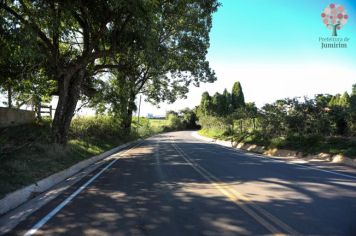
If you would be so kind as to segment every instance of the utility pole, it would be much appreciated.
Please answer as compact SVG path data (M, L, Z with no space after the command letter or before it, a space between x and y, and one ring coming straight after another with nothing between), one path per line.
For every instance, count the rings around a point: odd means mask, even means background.
M142 95L140 95L139 103L138 114L138 123L137 121L138 125L136 126L139 126L140 118L140 113L141 101Z

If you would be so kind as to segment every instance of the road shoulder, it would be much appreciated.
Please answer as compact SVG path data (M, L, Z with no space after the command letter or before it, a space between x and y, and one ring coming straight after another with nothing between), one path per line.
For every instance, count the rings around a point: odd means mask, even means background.
M339 171L347 174L356 175L356 160L351 159L344 162L339 160L339 162L328 159L324 159L317 155L310 155L306 158L301 158L295 151L289 150L283 150L277 155L273 155L269 153L266 155L262 149L262 148L255 145L250 145L246 146L240 145L235 145L229 141L220 140L202 136L196 131L191 133L191 136L196 139L206 142L230 148L249 153L253 153L258 156L266 158L270 158L274 160L283 161L287 161L294 164L305 164L330 171Z
M0 219L0 235L4 234L8 232L34 212L36 211L58 196L66 190L100 167L106 162L111 159L113 155L141 141L142 140L137 140L119 146L97 156L94 156L88 159L78 163L64 170L45 178L38 182L25 187L7 195L2 199L0 201L1 216Z

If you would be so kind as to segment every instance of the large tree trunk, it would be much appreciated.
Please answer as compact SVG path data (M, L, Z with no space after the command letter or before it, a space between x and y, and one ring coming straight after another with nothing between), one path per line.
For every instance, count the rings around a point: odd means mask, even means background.
M81 89L81 85L83 80L84 75L84 71L80 69L80 71L76 73L72 76L68 75L62 76L58 81L59 94L59 98L54 118L52 126L52 133L54 142L65 146L68 140L68 135L71 122L72 118L73 118L77 103L79 99Z
M125 118L124 122L124 126L125 132L130 132L131 128L132 118L133 113L133 109L131 109L130 106L127 110L126 118Z
M128 104L126 116L123 122L123 126L125 133L127 133L131 132L131 127L133 112L134 111L136 107L135 102L136 95L133 90L132 92L131 90L128 102Z

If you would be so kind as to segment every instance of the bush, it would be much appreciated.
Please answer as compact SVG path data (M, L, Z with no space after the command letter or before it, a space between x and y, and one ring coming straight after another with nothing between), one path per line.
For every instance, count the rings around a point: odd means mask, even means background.
M73 119L71 123L69 138L72 139L81 139L85 140L92 139L105 139L109 137L122 137L122 130L118 122L116 122L114 118L109 116L94 116L92 117L78 117Z
M223 133L227 132L228 133L230 132L231 128L228 123L226 118L209 116L203 116L199 118L199 123L204 129L209 130L215 130Z
M170 130L182 130L184 127L183 123L180 117L174 114L169 114L168 117L168 125Z

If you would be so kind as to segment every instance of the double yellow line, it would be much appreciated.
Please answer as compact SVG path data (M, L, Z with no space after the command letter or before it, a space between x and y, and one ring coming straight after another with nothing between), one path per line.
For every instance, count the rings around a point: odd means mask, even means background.
M199 165L193 160L191 160L185 152L178 146L174 142L171 138L171 144L175 149L187 163L191 165L199 174L207 180L217 189L230 200L240 207L244 211L262 225L274 235L301 235L301 234L279 219L275 216L253 203L253 201L248 198L234 189L230 187L225 183L224 183L204 168ZM284 232L287 233L282 233L280 229ZM279 229L276 227L278 225Z

